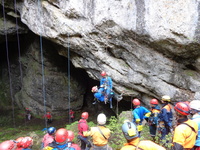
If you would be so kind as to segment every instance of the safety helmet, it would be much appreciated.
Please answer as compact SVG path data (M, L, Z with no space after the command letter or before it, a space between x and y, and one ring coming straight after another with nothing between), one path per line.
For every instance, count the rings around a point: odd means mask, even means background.
M70 130L66 131L68 132L68 139L67 137L68 141L69 142L73 141L74 137L74 132Z
M66 129L65 128L61 128L57 130L55 134L55 141L59 143L65 142L66 141L68 137L68 133Z
M132 100L133 105L135 106L139 106L140 104L140 100L136 98Z
M22 139L25 137L20 137L15 140L17 143L17 147L20 148L22 147Z
M102 71L101 74L102 77L104 77L108 74L104 71Z
M84 112L81 114L81 118L84 119L88 119L89 115L88 112Z
M3 142L0 144L0 150L15 150L16 148L16 143L12 140L8 140Z
M171 100L170 96L166 95L162 96L161 100L164 101L170 102Z
M102 113L100 113L97 117L97 121L99 125L103 125L106 124L106 119L107 121L106 115Z
M151 99L150 104L157 105L158 104L158 100L156 99Z
M52 134L56 132L56 128L54 127L50 127L47 129L47 133L51 135Z
M176 104L174 108L175 110L181 114L186 116L190 114L190 108L188 104L183 102L180 102L176 103Z
M98 91L98 87L97 86L93 86L91 92L93 92L93 93Z
M129 121L130 122L125 122L122 126L122 131L124 135L127 140L130 140L134 138L139 136L136 125L133 123Z
M193 109L199 111L200 111L200 100L195 100L191 101L189 105L191 109Z
M21 144L20 142L22 148L27 148L33 145L33 139L30 137L25 137L21 140Z

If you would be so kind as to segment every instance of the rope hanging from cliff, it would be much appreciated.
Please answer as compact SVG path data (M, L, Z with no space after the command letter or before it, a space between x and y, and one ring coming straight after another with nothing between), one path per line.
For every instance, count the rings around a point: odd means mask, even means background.
M14 101L13 95L12 82L11 75L10 64L9 55L8 40L7 32L6 23L7 25L5 13L4 0L2 0L2 10L3 12L4 26L5 39L6 45L6 52L7 62L8 68L9 80L10 92L12 103L12 114L14 129L15 127L15 116Z
M40 47L41 59L42 73L42 85L43 99L44 109L44 113L45 115L47 111L46 110L46 96L45 83L44 68L44 64L43 49L43 45L42 36L40 32ZM38 0L38 11L40 15L38 16L41 16L42 8L41 5L40 0ZM44 116L45 126L47 129L47 118L45 117ZM40 22L41 24L42 27L42 21ZM43 17L39 17L41 18Z
M70 122L70 110L71 109L70 106L71 108L70 104L71 106L70 99L70 94L71 96L70 89L70 45L69 36L69 32L68 34L68 100L69 114L69 124Z
M18 53L19 61L18 59L19 63L20 74L21 88L23 85L23 81L22 78L23 80L22 66L20 59L21 57L21 48L20 44L19 31L18 26L19 28L18 21L17 17L16 18L16 25L17 39ZM16 0L14 0L14 8L16 16L17 16L17 8ZM24 105L24 100L22 97L22 102ZM26 124L26 117L25 119L25 126Z

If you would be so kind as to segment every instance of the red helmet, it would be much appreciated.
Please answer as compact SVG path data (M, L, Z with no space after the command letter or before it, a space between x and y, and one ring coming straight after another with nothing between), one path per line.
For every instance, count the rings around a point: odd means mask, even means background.
M68 140L69 142L73 141L74 137L74 132L69 130L67 131L68 133Z
M135 106L139 106L140 104L140 100L136 98L132 100L133 105Z
M93 92L93 93L98 91L98 87L97 86L93 86L91 92Z
M61 128L57 130L55 134L55 140L56 142L61 143L66 141L68 137L68 132L65 128Z
M0 145L0 150L12 150L16 149L16 143L15 142L11 140L9 140L2 142Z
M15 140L17 142L17 146L18 148L22 148L22 139L25 137L20 137Z
M81 118L84 119L88 119L89 115L88 112L84 112L81 114Z
M102 71L101 74L102 78L103 77L107 75L105 71Z
M190 108L188 104L184 102L179 102L175 105L174 109L181 114L186 116L190 114Z
M20 144L22 148L27 148L33 145L33 139L30 137L25 137L21 140Z
M158 104L158 100L156 99L152 99L150 102L150 104L157 105Z

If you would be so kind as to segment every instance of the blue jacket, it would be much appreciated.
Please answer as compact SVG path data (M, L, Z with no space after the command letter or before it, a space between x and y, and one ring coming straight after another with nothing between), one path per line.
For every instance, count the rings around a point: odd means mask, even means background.
M151 114L149 118L149 124L150 122L153 126L154 125L156 124L157 126L158 120L158 116L160 112L160 107L157 105L154 106L156 107L152 107L151 110Z
M196 122L198 125L198 136L196 140L195 146L200 146L200 114L198 115L194 115L192 118L192 120Z
M149 110L142 106L136 108L132 111L133 117L133 122L137 121L136 120L136 119L140 119L140 123L142 123L143 119L146 118L145 114L151 112Z
M170 105L171 104L165 103L165 105L164 103L160 113L159 114L158 119L159 117L159 121L163 121L165 125L165 126L172 127L172 120L173 118L172 109Z

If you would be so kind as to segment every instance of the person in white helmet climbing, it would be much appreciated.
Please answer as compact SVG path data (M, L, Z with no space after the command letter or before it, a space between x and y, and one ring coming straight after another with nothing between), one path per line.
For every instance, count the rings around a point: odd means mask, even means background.
M191 110L190 109L190 114L194 115L192 116L192 120L196 122L198 126L198 133L194 148L194 150L200 150L200 100L195 100L191 101L189 105Z
M96 127L91 127L91 129L92 130L83 132L83 135L86 136L91 136L93 141L93 145L92 149L95 150L112 150L112 148L108 145L108 141L111 135L111 130L106 127L105 126L107 119L108 118L104 115L106 114L100 113L97 118L97 120L98 126Z

